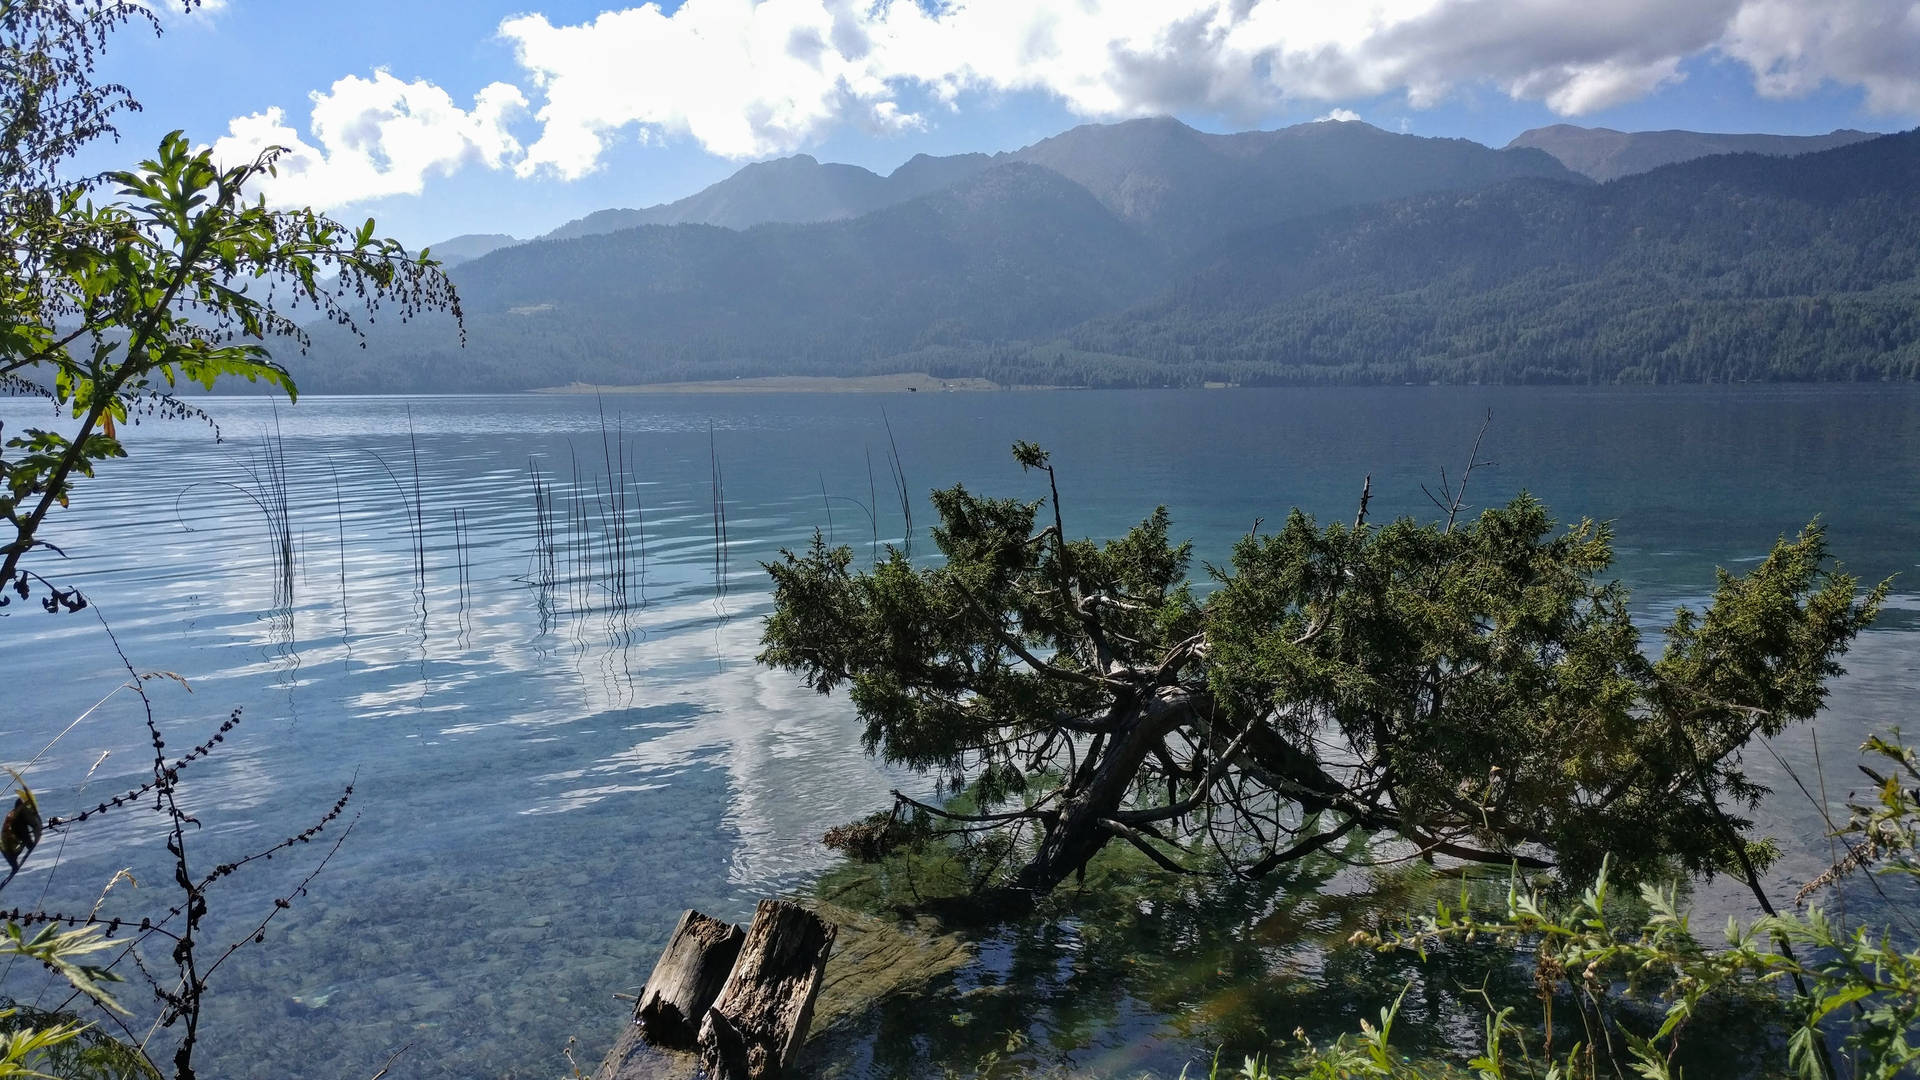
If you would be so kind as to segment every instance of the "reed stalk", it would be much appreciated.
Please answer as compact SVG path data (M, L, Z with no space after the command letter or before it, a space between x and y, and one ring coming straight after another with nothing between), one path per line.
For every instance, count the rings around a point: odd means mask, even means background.
M713 423L709 422L711 502L713 527L715 598L717 604L723 602L727 594L727 581L729 562L723 469L717 452L717 440Z
M888 437L889 449L889 459L895 491L904 524L903 551L908 561L911 562L914 531L911 493L890 421L883 407L882 416Z

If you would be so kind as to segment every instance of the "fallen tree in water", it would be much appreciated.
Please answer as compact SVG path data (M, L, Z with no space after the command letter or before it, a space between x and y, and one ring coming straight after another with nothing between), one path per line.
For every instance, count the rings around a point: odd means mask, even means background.
M939 777L961 799L939 806L896 793L894 807L835 835L841 847L871 857L903 837L935 834L995 837L1008 857L1001 881L1021 896L1043 894L1075 874L1108 842L1124 841L1170 872L1191 872L1203 858L1255 877L1360 831L1396 837L1420 854L1544 869L1585 881L1611 852L1615 875L1730 872L1754 883L1770 852L1744 817L1764 791L1741 768L1742 748L1817 713L1840 656L1877 610L1887 586L1867 591L1831 565L1818 524L1782 541L1744 577L1721 574L1710 605L1671 621L1658 659L1644 653L1620 584L1602 579L1612 560L1609 528L1584 520L1562 530L1530 496L1474 516L1464 512L1468 472L1439 499L1440 520L1371 523L1365 487L1353 522L1322 525L1296 510L1277 531L1243 536L1203 599L1188 577L1190 545L1172 543L1164 508L1112 542L1069 540L1048 454L1017 443L1015 459L1049 478L1046 500L983 499L958 486L934 493L940 564L918 567L899 550L859 572L850 549L822 542L769 566L776 591L759 658L825 693L847 686L871 753Z

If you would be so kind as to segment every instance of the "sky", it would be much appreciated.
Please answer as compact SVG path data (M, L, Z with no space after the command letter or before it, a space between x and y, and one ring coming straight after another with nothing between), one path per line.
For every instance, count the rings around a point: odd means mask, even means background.
M162 36L126 33L112 43L102 74L128 85L146 108L122 124L123 142L91 156L130 158L175 128L234 163L275 144L289 149L263 195L279 205L312 205L419 245L474 231L534 236L597 209L672 201L723 178L748 161L801 153L887 172L914 155L1014 149L1081 123L1170 114L1206 131L1233 131L1331 119L1500 146L1525 129L1557 122L1617 128L1819 133L1845 127L1889 132L1920 126L1920 0L695 0L612 7L604 0L207 0L190 15L168 8Z

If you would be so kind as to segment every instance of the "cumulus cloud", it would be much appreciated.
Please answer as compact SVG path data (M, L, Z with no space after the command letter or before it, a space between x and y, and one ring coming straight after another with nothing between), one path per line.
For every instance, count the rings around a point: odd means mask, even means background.
M462 109L445 90L425 81L404 82L383 70L368 78L349 76L336 81L328 91L310 94L309 139L291 125L283 109L277 107L231 120L228 133L212 144L216 158L228 165L250 160L270 145L287 148L277 163L278 176L261 179L261 191L273 204L336 207L392 195L421 193L427 176L450 173L469 163L498 169L519 160L523 149L507 125L528 106L522 91L507 83L493 83L478 92L471 108Z
M293 147L276 194L328 204L420 190L425 177L470 163L573 180L596 169L614 140L685 138L722 157L749 158L794 150L845 124L888 133L921 127L968 95L1043 92L1088 119L1193 112L1256 119L1305 107L1350 120L1352 102L1397 99L1410 109L1428 108L1463 92L1491 90L1575 118L1647 95L1682 78L1687 60L1715 55L1747 66L1760 95L1785 99L1832 85L1860 88L1869 108L1906 119L1920 116L1920 0L1349 0L1338 4L1298 0L686 0L669 11L659 3L606 11L586 22L558 24L540 13L505 18L497 32L514 50L538 110L512 133L528 95L504 83L487 87L466 110L430 82L349 78L314 96L309 143L278 108L238 119L220 146L238 152L273 141Z
M1339 122L1344 123L1361 122L1362 118L1360 114L1350 109L1342 108L1336 108L1317 118L1315 122Z
M1863 86L1868 107L1878 112L1911 117L1920 113L1920 3L1913 0L1854 0L1848 3L1824 4L1783 0L1748 0L1731 22L1723 49L1726 54L1747 64L1754 71L1756 88L1764 96L1782 98L1802 95L1825 83Z
M690 0L668 16L656 4L604 14L586 24L556 27L540 14L511 18L499 26L546 100L539 113L542 133L518 168L525 174L543 168L572 179L592 170L611 134L635 124L644 132L687 133L713 153L731 157L756 156L799 145L828 125L850 120L888 131L918 126L922 118L900 107L891 81L901 74L885 65L872 37L884 29L887 13L856 9L851 3L810 0Z
M911 0L687 0L670 14L654 2L565 26L536 14L507 19L500 27L545 100L538 111L541 133L517 168L574 178L594 169L609 141L630 130L640 137L687 136L717 155L751 157L794 149L839 122L900 129L926 122L901 101L908 90L951 106L965 92L1037 91L1054 96L1077 114L1098 119L1196 110L1255 117L1284 106L1400 96L1413 108L1429 107L1468 87L1486 87L1573 118L1641 97L1679 79L1687 58L1715 52L1749 66L1759 93L1785 98L1831 83L1864 87L1869 107L1889 113L1920 114L1920 4L1912 0L1453 0L1374 0L1327 5L1278 0L951 0L930 6Z

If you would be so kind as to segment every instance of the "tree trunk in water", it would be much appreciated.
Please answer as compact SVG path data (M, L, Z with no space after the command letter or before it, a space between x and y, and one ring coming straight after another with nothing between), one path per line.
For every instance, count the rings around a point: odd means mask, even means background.
M1036 898L1046 894L1080 869L1111 839L1111 833L1099 822L1118 807L1118 798L1095 800L1093 790L1072 798L1043 837L1039 849L1014 877L1012 886L1015 891Z
M1038 850L1013 878L1012 888L1033 897L1043 896L1082 868L1114 835L1101 822L1117 813L1146 758L1194 709L1197 698L1193 691L1178 686L1163 688L1128 710L1132 721L1107 744L1103 758L1084 789L1067 797L1058 816L1045 831Z
M717 1080L772 1080L790 1064L806 1033L836 929L808 910L783 901L762 900L735 964L717 1002L705 1014L698 1040L702 1061Z

